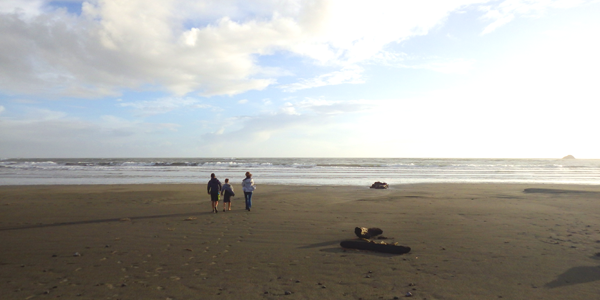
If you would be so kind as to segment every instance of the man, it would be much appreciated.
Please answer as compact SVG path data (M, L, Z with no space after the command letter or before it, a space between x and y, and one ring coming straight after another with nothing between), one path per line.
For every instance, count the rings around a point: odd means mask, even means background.
M216 177L214 173L211 174L211 179L208 183L207 188L208 193L211 197L211 200L213 213L218 213L218 207L219 195L221 191L222 186L221 183Z

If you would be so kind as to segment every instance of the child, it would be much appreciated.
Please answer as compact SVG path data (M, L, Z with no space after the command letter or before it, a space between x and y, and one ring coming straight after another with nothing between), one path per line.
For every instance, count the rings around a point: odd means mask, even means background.
M226 206L230 212L231 208L231 197L235 195L233 189L233 188L229 183L229 179L227 178L225 179L225 183L223 186L221 192L221 194L223 197L224 206L223 211L226 212Z

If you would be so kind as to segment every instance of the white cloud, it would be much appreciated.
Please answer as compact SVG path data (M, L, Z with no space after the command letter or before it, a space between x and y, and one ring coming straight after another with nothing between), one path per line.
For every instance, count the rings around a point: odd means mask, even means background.
M16 98L18 99L12 99L11 101L15 103L26 104L36 104L41 102L37 100L36 100L20 98Z
M464 59L453 59L438 57L426 57L410 56L404 53L394 53L385 51L381 51L369 61L374 64L383 65L400 68L425 69L443 73L454 74L466 74L471 68L476 61Z
M0 106L0 113L4 112L5 110L4 106Z
M548 8L569 7L588 2L583 0L507 0L499 2L487 0L407 1L385 0L363 1L355 0L292 1L258 0L249 2L240 0L209 1L185 0L177 1L117 0L89 1L83 2L80 16L68 13L65 9L48 9L49 1L7 0L0 4L0 71L0 91L11 93L87 97L118 96L123 89L159 88L180 96L192 93L203 95L233 95L252 90L261 90L276 83L276 77L291 74L285 66L271 67L263 66L257 57L286 53L335 70L284 87L287 91L293 91L326 85L363 82L359 65L381 53L388 44L401 42L415 36L424 35L444 21L454 11L487 3L483 19L491 22L483 33L489 33L517 16L538 14ZM443 70L447 67L432 67Z
M18 117L10 119L2 114L0 120L0 151L7 157L36 157L40 156L55 157L167 156L192 156L198 153L208 156L234 155L261 156L295 155L299 156L316 155L323 149L331 149L321 155L331 155L348 151L353 139L354 128L361 125L356 123L354 116L368 110L368 103L360 101L328 101L316 99L309 99L295 102L291 100L283 105L268 107L261 113L248 112L249 115L218 118L206 123L205 128L190 128L169 123L152 123L136 120L132 121L114 116L103 116L97 121L88 121L71 117L65 112L45 110L34 110ZM312 145L308 150L305 145Z
M311 111L323 115L330 115L347 114L368 112L374 109L373 108L371 101L363 100L330 101L314 100L304 100L296 105L304 110Z
M25 94L53 94L77 97L97 97L118 95L121 89L155 85L179 95L196 92L206 96L224 94L231 95L250 90L261 90L275 82L273 70L259 65L254 57L285 51L310 58L325 64L347 66L364 60L379 52L385 44L404 40L412 36L424 34L439 23L453 10L478 1L423 1L418 4L393 1L377 1L366 4L362 1L260 1L259 5L251 5L244 1L146 1L139 0L121 1L107 0L83 2L81 16L69 14L64 10L41 11L38 7L43 3L37 0L31 9L28 1L13 1L3 6L0 33L3 37L0 49L0 62L4 66L0 72L0 89ZM350 81L357 82L356 73L343 70L300 83L304 88ZM28 11L28 16L9 13L11 6Z
M490 33L500 27L508 23L514 19L514 15L510 14L506 15L496 14L492 14L488 13L488 18L493 18L495 20L483 30L481 34L484 35ZM492 17L492 15L496 15L494 16Z
M41 108L30 108L32 109L27 109L19 119L24 120L24 122L43 121L58 120L63 119L67 117L67 113L60 111L53 110Z
M185 97L168 97L154 100L144 101L131 102L119 103L119 106L124 107L132 107L138 115L148 116L166 113L177 109L186 108L210 108L210 105L203 104L198 100L193 98Z
M248 100L246 99L242 99L237 102L240 104L244 104L248 103Z
M466 74L472 67L475 62L473 60L459 59L446 60L440 59L431 59L425 63L406 66L405 67L417 69L426 69L438 72L450 74Z
M44 2L43 0L30 0L26 1L22 0L4 0L0 2L0 13L11 14L19 14L25 16L33 16L37 15L41 13Z
M280 108L280 113L287 115L299 115L301 114L297 112L295 107L290 103L286 103L283 107Z
M362 73L364 70L363 68L356 66L350 66L344 68L339 71L335 71L327 74L320 75L314 78L302 80L299 82L287 85L282 85L281 87L284 91L289 92L294 92L299 90L312 88L331 85L348 84L357 84L365 82L361 77Z
M179 125L168 123L149 123L137 121L130 121L112 116L103 116L97 121L89 121L71 117L65 112L35 109L25 113L17 118L0 117L0 152L7 157L79 157L83 156L92 157L115 157L149 155L167 156L169 152L173 154L177 149L169 148L165 151L162 145L169 140L171 135L179 129Z
M225 129L215 133L207 133L202 136L199 148L202 152L212 156L227 155L240 155L232 145L243 145L243 155L250 156L279 156L283 155L294 156L333 156L342 154L348 155L352 150L356 140L363 138L355 135L356 128L366 126L356 122L358 116L371 111L370 102L366 101L330 101L315 99L307 99L302 101L288 102L279 107L257 114L241 117L236 117L220 120L212 127Z
M537 17L545 13L548 9L555 8L568 8L578 6L587 2L588 3L596 1L594 0L505 0L497 5L481 6L480 9L486 13L481 17L482 19L492 21L482 32L482 35L487 34L508 23L515 19L516 16L520 16Z

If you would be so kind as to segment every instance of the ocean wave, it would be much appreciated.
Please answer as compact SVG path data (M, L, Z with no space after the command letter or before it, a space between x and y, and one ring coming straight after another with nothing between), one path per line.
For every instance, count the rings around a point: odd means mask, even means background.
M190 168L223 170L224 169L280 169L351 170L361 171L382 169L403 171L407 170L416 172L432 170L493 171L512 171L519 172L524 171L577 170L594 170L600 168L600 161L596 160L590 161L580 160L576 162L560 163L549 162L548 160L505 160L447 159L342 159L279 158L245 159L236 158L228 159L159 159L153 159L10 159L0 160L0 167L18 169L71 169L78 170L82 169L123 168L128 170L137 169L156 168L162 170L166 168Z
M519 182L599 184L600 172L600 160L583 160L573 161L509 159L498 160L482 159L434 159L302 158L80 158L76 159L6 159L0 161L0 185L19 184L96 184L125 183L179 183L204 182L204 178L214 171L220 178L229 178L235 182L242 179L244 171L251 170L258 182L274 184L345 185L369 185L376 181L383 181L394 184L429 182Z

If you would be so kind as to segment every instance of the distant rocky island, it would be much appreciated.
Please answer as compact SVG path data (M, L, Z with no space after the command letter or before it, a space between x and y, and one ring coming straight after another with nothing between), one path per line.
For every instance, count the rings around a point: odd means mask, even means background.
M568 155L562 158L563 159L575 159L575 157L571 155Z

